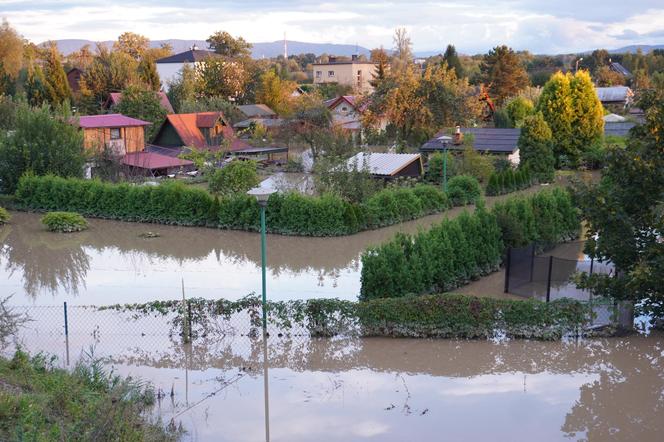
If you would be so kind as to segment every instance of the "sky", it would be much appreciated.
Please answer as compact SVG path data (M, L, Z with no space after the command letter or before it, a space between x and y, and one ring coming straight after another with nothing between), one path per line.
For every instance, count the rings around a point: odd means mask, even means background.
M0 0L0 17L5 18L26 38L36 43L48 40L63 39L113 40L124 31L138 32L152 39L204 39L217 30L224 30L253 42L274 41L284 39L309 42L358 44L367 48L380 47L391 48L394 29L404 26L410 34L415 51L442 51L448 43L454 44L460 52L471 54L484 52L499 44L507 44L518 50L526 49L536 53L568 53L600 48L611 49L633 44L664 44L664 0L589 0L502 0L488 1L468 0L455 2L415 1L339 0L333 2L302 0L231 0L227 1L117 0Z

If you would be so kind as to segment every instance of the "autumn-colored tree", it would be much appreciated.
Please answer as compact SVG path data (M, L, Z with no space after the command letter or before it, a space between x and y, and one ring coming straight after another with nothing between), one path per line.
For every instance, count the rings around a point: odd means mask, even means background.
M94 60L94 53L90 49L90 45L86 44L77 51L73 52L66 57L67 63L71 67L75 67L80 69L84 71L91 65Z
M265 104L273 110L279 115L289 115L292 109L292 93L297 86L294 82L281 79L274 70L268 70L262 74L258 86L256 96L257 102Z
M24 87L28 103L33 106L40 106L47 101L47 91L46 80L42 68L38 64L30 63L27 70L26 81Z
M597 95L589 73L584 70L578 70L570 80L570 89L572 100L572 110L573 114L572 125L572 144L575 150L581 154L592 146L598 144L602 139L604 131L603 107ZM575 165L578 159L574 158Z
M543 117L541 112L525 117L518 142L520 157L520 168L527 168L532 175L541 183L553 181L555 172L555 160L552 145L552 132Z
M631 81L631 88L638 92L644 90L652 88L653 84L646 70L644 69L637 69L633 74Z
M58 50L56 45L53 41L47 50L44 62L44 74L46 81L46 95L48 102L55 106L63 104L67 100L71 100L71 90L61 62L61 55Z
M113 45L113 50L125 53L134 59L137 60L141 59L143 55L149 48L150 41L147 37L131 32L125 32L119 36L117 41Z
M573 131L572 126L574 118L570 82L571 75L566 75L560 72L556 72L544 86L535 110L542 113L544 119L551 130L553 138L553 147L555 156L558 162L563 154L571 158L579 158L579 153L575 151L572 142Z
M489 92L492 99L498 106L501 106L506 98L517 95L518 92L526 87L530 84L529 78L519 56L509 47L502 45L494 48L486 54L480 68L482 82L489 86Z
M241 98L246 91L245 87L250 77L250 73L242 61L225 58L210 57L196 67L199 81L199 87L198 92L204 96L218 96L233 100Z
M24 50L23 41L21 37L9 24L4 18L0 27L0 94L7 93L21 70Z
M607 66L601 66L595 71L594 78L597 84L597 86L604 87L623 85L625 84L625 77L618 73L614 71Z
M373 74L373 78L369 82L374 88L378 86L378 84L386 78L388 73L390 59L385 50L381 46L381 48L371 50L370 60L376 64L375 72Z
M173 106L176 113L181 113L182 103L195 101L198 81L195 70L192 66L185 64L174 81L168 81L168 91L167 93L169 100Z
M311 151L312 157L315 163L324 152L333 137L332 128L332 115L320 96L314 93L310 93L302 96L295 102L292 117L289 123L289 127L295 136L307 144Z
M412 41L405 28L397 28L393 36L394 52L392 59L392 67L394 71L398 71L406 69L413 62Z
M208 44L210 49L216 52L216 53L225 57L235 58L242 57L250 57L252 45L244 40L242 37L235 38L226 31L218 31L209 37L206 41Z
M154 47L146 49L143 54L142 59L147 59L155 61L169 56L173 55L173 48L171 44L167 43L163 43L158 47Z
M160 80L155 62L151 59L147 58L143 58L138 65L137 69L140 80L150 89L154 91L159 91L161 87Z
M449 43L443 56L443 60L446 62L448 67L454 70L457 77L461 78L465 76L465 73L462 66L456 50L454 46Z

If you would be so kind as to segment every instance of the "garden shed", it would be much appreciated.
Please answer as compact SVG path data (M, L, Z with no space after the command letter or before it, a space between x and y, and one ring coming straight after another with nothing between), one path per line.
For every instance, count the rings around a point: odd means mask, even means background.
M420 177L423 173L423 166L421 154L376 153L367 153L361 152L348 159L346 165L349 170L367 170L374 178L389 179L404 177Z

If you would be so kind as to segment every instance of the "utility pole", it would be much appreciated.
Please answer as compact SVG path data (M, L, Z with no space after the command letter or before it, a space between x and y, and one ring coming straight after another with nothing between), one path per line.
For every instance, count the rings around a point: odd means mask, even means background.
M287 41L286 36L286 32L284 32L284 59L288 59Z

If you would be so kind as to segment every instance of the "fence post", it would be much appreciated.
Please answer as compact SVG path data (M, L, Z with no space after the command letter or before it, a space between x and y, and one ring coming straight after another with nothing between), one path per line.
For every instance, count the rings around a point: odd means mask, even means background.
M530 277L529 281L531 282L533 281L534 269L534 264L535 250L534 243L530 245L531 251L530 270Z
M509 291L509 280L510 274L511 260L511 256L512 248L508 248L507 253L506 265L505 274L504 289L504 293L508 293Z
M67 303L65 300L64 305L64 320L65 336L68 337L68 318Z
M590 275L594 274L593 273L594 263L594 258L591 258L590 269Z
M192 320L191 305L190 301L187 301L188 317L188 328L189 338L189 342L192 342Z
M552 275L553 260L553 256L549 256L548 272L547 281L546 302L550 302L551 281Z

